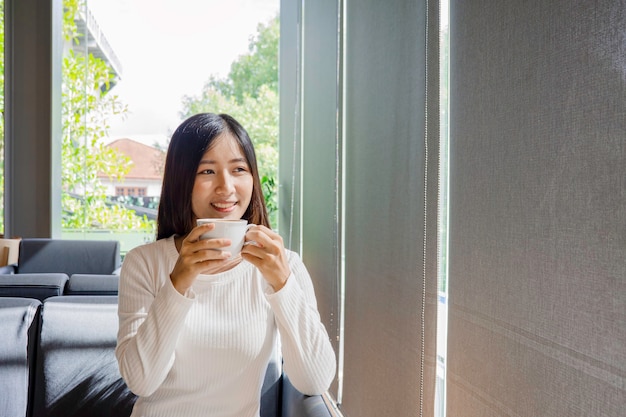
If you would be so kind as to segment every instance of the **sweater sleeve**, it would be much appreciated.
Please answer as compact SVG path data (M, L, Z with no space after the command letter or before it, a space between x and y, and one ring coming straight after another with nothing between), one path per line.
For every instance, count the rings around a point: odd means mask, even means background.
M274 312L280 336L285 371L293 385L301 392L306 395L314 395L321 394L328 389L335 375L336 369L336 358L326 330L320 319L313 286L309 273L297 253L291 252L290 265L292 273L284 287L276 293L267 292L267 298Z
M177 340L184 323L187 314L193 303L193 299L185 297L176 291L169 278L169 273L154 268L159 263L149 259L151 255L158 257L158 253L131 251L125 257L120 276L118 314L119 320L116 354L121 375L131 391L140 396L149 396L161 385L173 365ZM165 277L153 276L159 274Z

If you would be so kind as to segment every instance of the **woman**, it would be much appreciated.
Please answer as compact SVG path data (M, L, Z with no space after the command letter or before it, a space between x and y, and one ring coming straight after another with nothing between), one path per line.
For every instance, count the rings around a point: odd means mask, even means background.
M270 229L258 173L255 153L248 134L236 120L225 114L202 113L188 118L174 132L167 154L158 217L157 241L130 250L124 260L120 278L118 315L120 323L116 353L121 373L130 390L139 396L131 416L152 417L169 416L255 417L259 415L260 396L264 373L276 347L280 346L285 372L295 387L305 394L319 394L327 389L335 375L335 357L326 332L320 320L311 279L299 256L284 248L281 237ZM198 218L246 219L253 225L246 234L246 240L256 242L245 246L240 255L234 256L220 249L231 244L227 239L198 239L201 235L213 228L214 224L195 225Z

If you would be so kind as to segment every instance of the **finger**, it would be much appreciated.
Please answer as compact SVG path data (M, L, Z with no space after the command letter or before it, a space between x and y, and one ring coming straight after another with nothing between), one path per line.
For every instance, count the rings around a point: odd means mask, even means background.
M194 257L198 263L202 263L212 261L222 261L228 259L232 256L231 252L212 249L207 250L199 251L194 254Z
M190 233L189 233L185 239L186 240L190 242L194 242L200 240L200 238L203 234L208 232L212 230L216 227L215 223L204 223L193 228Z
M263 225L257 225L253 227L249 230L262 233L268 236L271 240L280 239L282 240L282 238L278 233L271 229Z
M290 274L289 267L284 257L271 254L257 248L251 246L242 252L242 258L251 263L260 270L264 277L271 286L276 289L283 286Z
M248 246L254 246L259 248L263 248L265 245L263 242L264 239L260 235L254 234L246 234L245 239L243 246L243 248L247 247Z
M212 262L220 262L230 257L230 253L225 251L209 250L193 252L184 255L179 256L179 262L186 267L195 270L200 267L204 264Z
M255 243L250 243L262 248L271 246L276 247L279 251L283 246L283 241L281 236L275 232L268 228L264 226L255 226L248 231L246 235L246 242L253 242Z
M210 250L220 250L231 245L232 241L226 238L218 238L214 239L202 239L198 241L193 244L195 251Z
M231 245L231 240L224 238L220 238L218 239L203 239L195 241L183 241L183 245L181 247L180 254L182 256L199 252L207 250L217 251L221 251L221 249L227 247Z
M255 242L255 244L245 245L244 246L241 251L242 255L251 255L257 258L262 258L266 252L263 249L259 244Z
M271 260L280 257L283 251L282 246L271 240L268 240L264 243L258 243L254 244L246 245L242 248L242 254L248 254L263 260Z

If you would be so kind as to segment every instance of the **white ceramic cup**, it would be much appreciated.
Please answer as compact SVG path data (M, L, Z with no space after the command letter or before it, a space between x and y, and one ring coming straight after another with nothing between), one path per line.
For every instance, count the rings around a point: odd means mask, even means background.
M234 220L215 218L206 218L204 219L197 219L197 225L210 223L214 223L215 225L214 229L201 235L200 239L205 239L226 238L231 240L231 246L221 248L218 250L229 251L234 257L240 253L245 241L245 235L248 229L254 225L248 224L247 220Z

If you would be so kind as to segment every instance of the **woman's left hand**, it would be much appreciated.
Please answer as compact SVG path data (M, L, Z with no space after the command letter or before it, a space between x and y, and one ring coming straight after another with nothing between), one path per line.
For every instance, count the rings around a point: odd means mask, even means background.
M271 286L276 291L280 290L285 284L291 273L288 263L282 237L277 233L266 227L261 225L255 225L250 228L246 234L246 243L243 248L241 254L244 259L257 267Z

